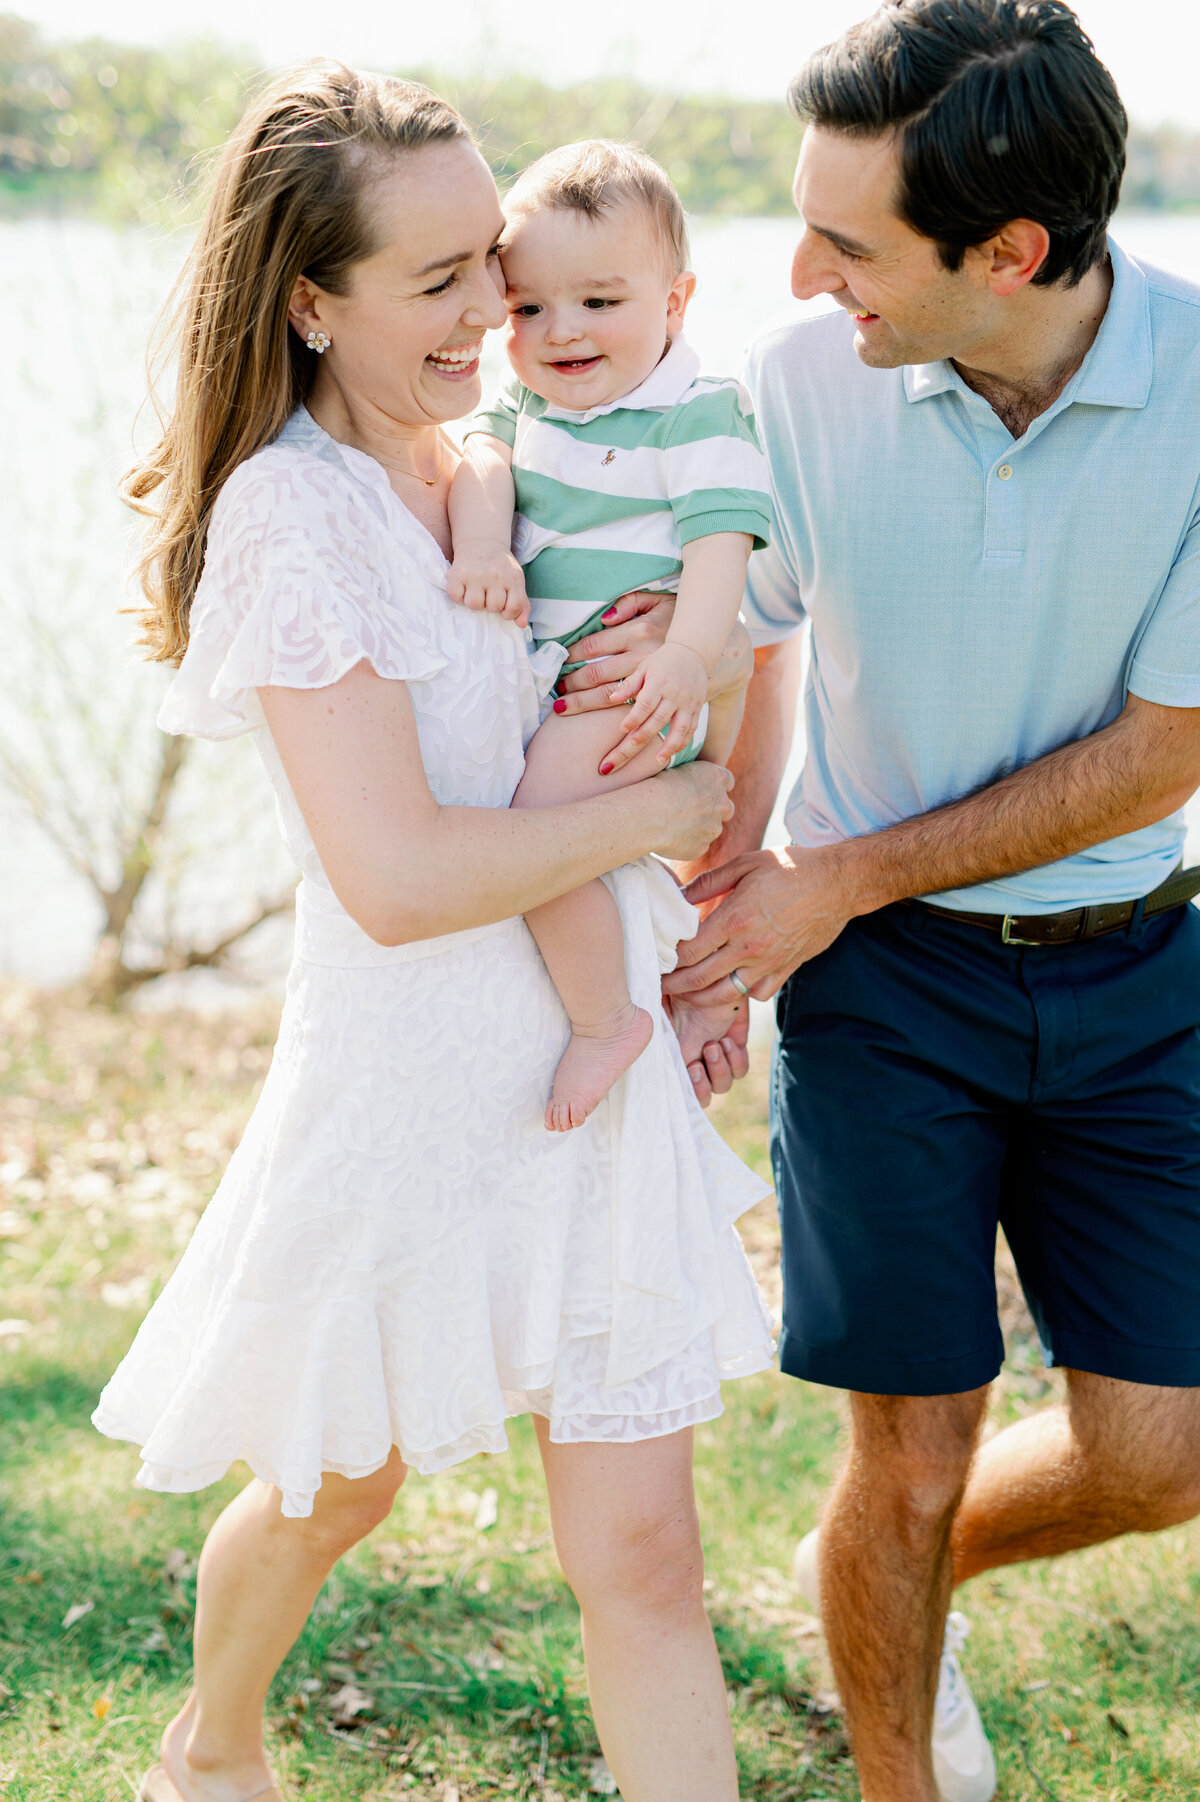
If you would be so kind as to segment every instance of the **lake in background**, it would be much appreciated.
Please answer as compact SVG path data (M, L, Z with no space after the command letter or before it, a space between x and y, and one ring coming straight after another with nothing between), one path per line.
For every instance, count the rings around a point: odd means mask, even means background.
M137 529L114 495L117 476L131 461L135 418L145 398L145 354L150 328L184 256L185 244L84 221L31 220L0 225L0 300L9 325L3 367L6 428L0 453L3 529L0 535L0 626L6 653L0 684L0 733L27 733L38 757L58 756L88 810L110 806L112 786L145 763L148 720L168 675L136 660L129 623L120 619ZM182 805L194 818L181 840L169 906L191 931L237 918L286 878L286 862L275 840L268 791L248 744L202 747ZM88 967L97 923L95 905L84 882L33 823L0 797L0 974L44 984L68 981ZM693 222L693 261L699 280L688 331L708 370L735 372L746 341L780 312L809 310L790 299L787 280L796 222L775 218ZM105 744L89 744L39 714L34 643L39 632L53 631L71 650L71 676ZM1114 236L1135 255L1200 281L1200 217L1121 214ZM504 357L494 336L485 353L485 394L502 371ZM278 974L287 948L279 937L259 956L263 972ZM138 431L143 443L153 416Z

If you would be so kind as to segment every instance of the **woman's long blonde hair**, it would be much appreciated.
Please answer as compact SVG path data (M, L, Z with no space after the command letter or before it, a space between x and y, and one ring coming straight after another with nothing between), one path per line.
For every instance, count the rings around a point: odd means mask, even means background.
M168 308L163 345L179 359L175 397L156 449L124 477L121 492L128 504L154 520L137 574L148 602L141 616L149 657L178 663L187 646L189 613L203 564L209 521L221 487L236 467L273 439L311 388L317 359L289 328L288 305L300 274L328 293L345 294L351 268L379 248L364 192L387 154L471 136L459 113L419 84L356 72L334 63L312 63L276 78L257 95L219 158L213 189L193 251Z

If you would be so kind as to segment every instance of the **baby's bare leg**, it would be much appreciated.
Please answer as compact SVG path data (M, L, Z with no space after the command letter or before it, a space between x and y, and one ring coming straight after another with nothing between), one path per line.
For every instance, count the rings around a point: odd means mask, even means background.
M580 1125L649 1042L654 1027L649 1014L632 1004L625 975L623 932L615 899L600 879L529 912L525 917L570 1019L573 1035L557 1070L546 1114L547 1129L562 1131ZM600 777L597 767L620 737L621 718L614 710L561 718L552 714L529 745L524 776L513 799L513 807L547 806L581 799L643 779L662 768L652 747L610 778Z
M709 716L703 747L699 756L704 760L727 765L740 729L744 708L746 685L740 682L736 687L714 695L709 702Z

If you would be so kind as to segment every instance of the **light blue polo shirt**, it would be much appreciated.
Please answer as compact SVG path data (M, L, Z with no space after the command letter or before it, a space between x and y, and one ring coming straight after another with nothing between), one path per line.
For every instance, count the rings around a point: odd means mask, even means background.
M793 842L812 847L874 832L969 793L1115 719L1130 693L1165 706L1200 707L1200 287L1138 263L1111 243L1115 286L1100 330L1081 368L1058 400L1018 441L946 362L884 371L864 367L853 350L854 326L843 311L790 321L764 333L751 349L746 377L771 471L775 517L771 545L751 558L745 615L758 645L779 642L812 620L812 655L805 697L807 758L785 814ZM938 897L942 904L989 912L1044 912L1134 898L1152 890L1179 862L1185 833L1182 814L1041 868Z

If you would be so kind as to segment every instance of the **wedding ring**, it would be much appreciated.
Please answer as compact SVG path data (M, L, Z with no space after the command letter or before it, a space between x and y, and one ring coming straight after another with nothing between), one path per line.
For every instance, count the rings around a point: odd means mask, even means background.
M743 997L749 997L751 993L749 986L743 981L737 970L732 970L729 974L729 979L739 994Z

